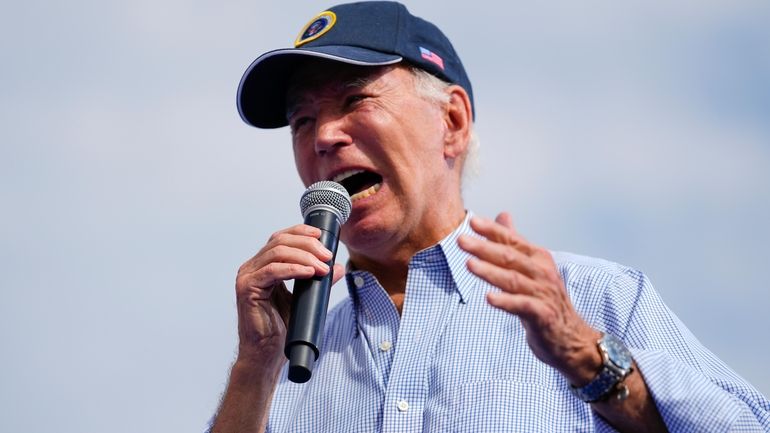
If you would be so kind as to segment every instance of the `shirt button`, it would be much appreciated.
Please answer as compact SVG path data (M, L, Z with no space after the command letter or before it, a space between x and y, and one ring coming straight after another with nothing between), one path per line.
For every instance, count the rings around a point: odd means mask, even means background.
M397 407L399 411L404 412L405 412L409 409L409 405L407 401L403 400L399 400L397 403Z
M386 339L379 344L379 349L384 352L385 352L389 351L392 347L392 343Z
M360 276L355 276L354 278L354 282L355 286L359 288L363 287L365 280Z

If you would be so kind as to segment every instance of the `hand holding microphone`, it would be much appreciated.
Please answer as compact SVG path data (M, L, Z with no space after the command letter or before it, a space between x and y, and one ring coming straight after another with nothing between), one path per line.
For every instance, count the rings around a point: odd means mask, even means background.
M290 357L291 350L284 351L284 344L293 341L292 345L305 345L313 354L313 363L318 349L318 333L322 332L328 300L328 288L343 276L341 265L336 273L332 270L339 234L339 227L349 216L351 205L345 188L333 182L325 182L319 187L314 183L302 196L301 207L306 218L312 216L310 224L299 224L274 233L260 251L240 267L236 281L236 296L238 311L239 348L238 359L271 377L276 377L286 358L284 352ZM304 307L293 308L291 314L295 323L301 316L306 330L316 330L306 335L315 338L288 339L287 324L292 296L286 289L283 281L296 279L294 301ZM318 316L318 308L308 308L308 296L321 303L322 318ZM327 292L318 299L318 285L322 280ZM312 362L305 373L308 379L312 370ZM321 218L322 213L331 213L334 217ZM336 212L341 216L339 224L335 224ZM315 221L321 222L317 228L310 225ZM302 301L298 301L298 292L303 292ZM334 184L334 192L330 192L328 184ZM301 289L305 284L312 287Z
M323 230L319 241L333 254L331 260L327 262L331 272L325 275L308 279L297 279L294 284L293 301L284 352L289 361L288 377L292 382L303 383L310 379L314 364L320 353L318 345L323 330L333 276L332 266L336 257L341 226L348 220L352 207L352 202L348 193L340 184L329 181L321 181L310 186L303 195L300 201L301 210L306 224Z

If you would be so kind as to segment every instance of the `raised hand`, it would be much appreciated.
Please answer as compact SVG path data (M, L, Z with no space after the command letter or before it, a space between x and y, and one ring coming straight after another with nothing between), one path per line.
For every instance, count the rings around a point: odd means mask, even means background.
M514 228L509 214L501 212L494 221L477 217L471 219L471 228L486 239L463 235L457 240L460 247L475 256L467 264L469 271L501 290L487 293L487 301L493 306L518 316L526 330L528 344L535 355L542 361L557 369L575 385L586 383L595 375L602 360L596 348L596 341L601 337L600 333L589 326L573 308L556 265L548 250L532 244L518 234Z

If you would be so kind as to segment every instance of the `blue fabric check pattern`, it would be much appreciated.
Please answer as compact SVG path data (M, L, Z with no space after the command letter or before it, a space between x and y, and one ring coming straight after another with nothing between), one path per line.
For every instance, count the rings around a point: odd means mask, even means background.
M369 272L353 271L346 276L351 296L329 311L321 355L310 383L298 384L287 381L284 369L272 403L268 432L610 432L615 430L569 392L569 384L558 372L536 359L527 345L525 331L516 317L487 305L483 295L494 288L470 273L465 266L468 256L455 243L460 233L473 233L469 226L470 213L461 226L437 245L415 255L410 262L403 313L400 318L388 295ZM576 310L595 328L618 336L631 350L670 432L770 432L770 402L709 352L665 306L643 273L611 262L564 253L552 253Z

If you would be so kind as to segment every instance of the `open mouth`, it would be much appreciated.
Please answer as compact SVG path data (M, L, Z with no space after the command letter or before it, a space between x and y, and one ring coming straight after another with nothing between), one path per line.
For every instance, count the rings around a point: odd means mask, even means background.
M352 201L354 201L368 197L376 193L380 188L382 184L382 176L376 173L367 170L359 169L355 169L346 171L335 176L332 180L341 184L349 193Z

